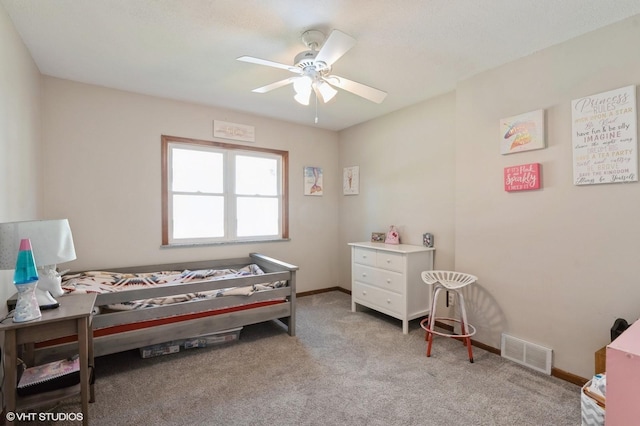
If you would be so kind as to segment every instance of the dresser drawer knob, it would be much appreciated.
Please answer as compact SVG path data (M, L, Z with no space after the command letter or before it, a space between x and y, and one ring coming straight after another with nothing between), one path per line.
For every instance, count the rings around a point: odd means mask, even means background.
M391 283L391 279L387 279L387 283L390 284Z
M387 303L390 304L391 302L391 300L389 299L387 299Z
M366 277L367 276L366 273L362 273L362 277Z
M367 294L366 291L362 291L362 294L365 295Z
M391 259L387 259L386 261L387 263L391 263Z

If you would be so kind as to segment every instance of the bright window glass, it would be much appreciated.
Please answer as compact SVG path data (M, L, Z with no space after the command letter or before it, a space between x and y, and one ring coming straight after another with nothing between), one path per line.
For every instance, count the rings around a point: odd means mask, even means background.
M173 198L173 239L182 239L219 238L224 236L224 198L219 196L200 196L175 194Z
M254 149L244 146L235 147L228 144L190 140L171 141L169 137L163 137L163 178L166 183L163 187L163 245L182 244L219 243L288 238L288 228L285 202L287 198L283 192L288 152L263 149Z
M236 190L236 194L241 195L255 195L276 196L278 192L278 163L277 159L272 158L254 157L242 155L236 155L236 171L235 176Z
M224 154L217 152L210 152L202 150L179 149L172 149L172 191L181 191L215 193L222 193L224 181L223 178L223 166Z
M239 237L260 236L273 236L278 234L279 230L278 224L279 222L279 204L277 198L267 198L239 197L237 200L237 233Z

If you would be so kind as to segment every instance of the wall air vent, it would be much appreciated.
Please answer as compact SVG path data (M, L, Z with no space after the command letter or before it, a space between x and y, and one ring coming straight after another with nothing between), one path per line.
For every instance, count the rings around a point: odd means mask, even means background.
M503 333L501 341L501 356L517 363L549 375L551 374L552 358L552 349L537 345Z

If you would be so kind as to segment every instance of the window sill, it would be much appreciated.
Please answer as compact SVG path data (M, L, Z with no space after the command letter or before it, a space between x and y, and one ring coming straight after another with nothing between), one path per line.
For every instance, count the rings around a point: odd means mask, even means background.
M200 243L176 243L164 245L159 246L162 249L187 248L199 247L216 246L238 245L241 244L257 244L264 243L285 242L290 241L290 238L275 238L273 239L247 240L235 241L212 242Z

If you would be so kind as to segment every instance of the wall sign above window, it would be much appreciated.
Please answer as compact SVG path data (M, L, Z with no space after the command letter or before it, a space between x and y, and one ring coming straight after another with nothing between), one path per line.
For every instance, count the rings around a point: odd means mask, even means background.
M255 142L255 130L254 126L240 124L223 121L214 120L213 129L213 134L214 138L218 138L235 140L247 142Z

